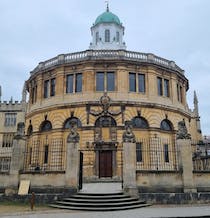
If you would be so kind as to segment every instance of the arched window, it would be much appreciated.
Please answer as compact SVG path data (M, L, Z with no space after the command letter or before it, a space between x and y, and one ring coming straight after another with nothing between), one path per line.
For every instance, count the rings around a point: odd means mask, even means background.
M132 122L133 129L134 128L140 128L145 129L149 128L149 127L148 123L146 119L142 117L137 117L139 116L135 117L131 120Z
M166 119L162 120L162 121L160 125L160 129L167 131L172 131L173 130L173 126L171 122L167 119Z
M43 121L40 127L40 131L42 132L46 131L50 131L52 129L52 125L50 121L46 120L44 121Z
M120 40L120 34L117 30L116 35L116 42L119 42Z
M73 127L71 126L75 126L75 123L79 129L80 126L81 127L82 127L82 123L81 122L78 118L75 117L71 117L67 119L64 123L64 128L67 129Z
M98 118L95 123L95 127L113 127L117 126L117 124L115 120L115 119L110 116L102 116Z
M105 42L110 42L110 30L106 29L105 32Z
M28 136L32 135L33 131L33 126L30 124L27 131L27 135L30 135Z

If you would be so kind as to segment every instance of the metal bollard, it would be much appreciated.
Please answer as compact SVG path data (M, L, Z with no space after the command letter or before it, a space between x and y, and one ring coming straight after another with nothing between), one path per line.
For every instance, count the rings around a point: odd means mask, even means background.
M30 201L31 210L33 210L35 203L35 193L33 191L32 194Z

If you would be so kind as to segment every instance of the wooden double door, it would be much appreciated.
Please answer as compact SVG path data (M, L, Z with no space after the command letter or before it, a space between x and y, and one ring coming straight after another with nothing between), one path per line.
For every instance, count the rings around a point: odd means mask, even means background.
M100 151L99 152L99 178L104 177L112 177L112 164L113 166L112 161L113 163L112 158L112 150L102 150Z

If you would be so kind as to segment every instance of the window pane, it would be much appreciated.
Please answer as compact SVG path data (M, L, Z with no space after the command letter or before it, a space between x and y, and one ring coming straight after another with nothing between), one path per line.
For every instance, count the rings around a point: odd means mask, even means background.
M116 42L117 42L121 41L118 39L120 39L120 35L119 32L116 32Z
M142 160L142 143L136 143L136 160L137 162L141 162Z
M73 74L69 75L67 75L66 82L66 93L73 93Z
M107 91L115 91L115 73L113 72L107 72Z
M47 164L48 162L48 154L49 146L47 145L45 145L44 156L44 164Z
M110 42L110 30L105 30L105 42Z
M82 74L80 73L78 74L76 74L76 85L75 92L82 92Z
M97 72L96 77L96 91L104 91L104 72Z
M180 85L180 100L182 104L183 102L183 96L182 91L183 93L182 88Z
M51 83L50 92L50 96L55 96L55 78L53 78L52 80L51 78Z
M169 80L165 79L164 80L164 95L167 97L169 97Z
M165 162L169 162L169 157L168 144L164 144L164 158Z
M177 86L177 100L180 101L180 91L178 83Z
M162 96L163 95L162 88L162 78L158 77L157 79L158 91L158 95Z
M96 32L96 45L99 41L99 32Z
M49 91L49 80L45 80L47 81L44 81L44 98L48 98L49 94L48 91L49 93L48 89Z
M5 116L5 121L4 125L7 126L15 126L16 124L16 115L18 114L14 113L6 113Z
M129 73L129 91L134 92L136 92L136 74L134 73Z
M145 75L143 74L138 74L138 91L142 93L145 93Z

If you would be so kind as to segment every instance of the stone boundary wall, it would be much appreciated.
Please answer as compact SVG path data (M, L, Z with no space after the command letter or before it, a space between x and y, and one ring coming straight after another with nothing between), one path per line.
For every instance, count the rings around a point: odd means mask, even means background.
M205 192L207 193L141 193L139 194L140 198L140 200L144 200L148 203L153 204L205 204L210 203L210 192Z
M140 198L140 200L144 200L148 203L153 204L205 204L210 203L210 192L206 192L208 193L141 193L139 194ZM35 194L35 204L47 204L52 203L63 198L68 197L74 193L73 189L72 192L64 193L51 193L53 194L45 193L41 193ZM30 204L30 202L31 194L26 195L22 196L16 194L14 195L7 196L4 194L0 194L0 203L5 201L14 202L18 202L23 203Z
M76 190L74 189L69 189L67 190L63 190L60 193L58 192L62 190L56 190L53 193L53 190L47 190L46 189L47 193L37 193L35 192L35 204L48 204L54 202L63 198L68 197L76 193ZM10 202L12 202L27 203L25 204L29 203L30 205L30 200L32 195L32 191L40 191L38 189L36 190L31 190L31 193L27 195L20 195L16 194L10 195L0 194L0 203L5 201Z

